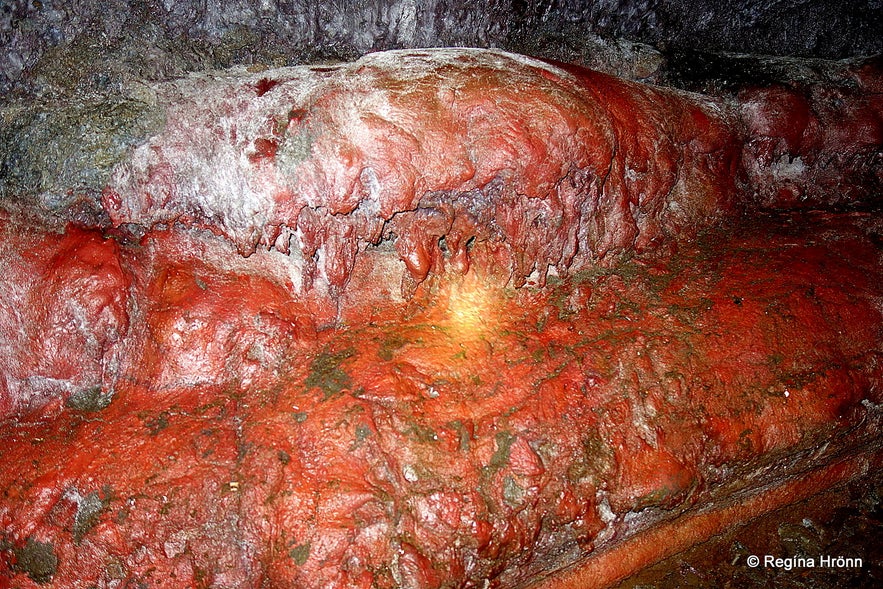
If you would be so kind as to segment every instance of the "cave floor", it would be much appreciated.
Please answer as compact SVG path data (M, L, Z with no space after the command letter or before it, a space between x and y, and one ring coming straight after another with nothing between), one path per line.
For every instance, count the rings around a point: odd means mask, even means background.
M677 555L649 567L615 585L615 589L748 588L773 587L788 589L857 589L883 586L883 473L877 470L867 476L817 495L809 499L759 517ZM750 555L770 555L781 558L814 558L817 564L822 555L861 558L863 567L797 567L747 566L745 560Z

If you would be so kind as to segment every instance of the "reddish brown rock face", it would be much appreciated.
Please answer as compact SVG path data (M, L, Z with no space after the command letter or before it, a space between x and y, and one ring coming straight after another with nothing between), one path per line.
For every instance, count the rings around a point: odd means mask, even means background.
M879 204L883 183L883 159L880 154L883 143L883 94L880 87L882 76L878 65L870 61L861 67L853 68L838 85L811 84L777 85L743 90L739 95L741 115L747 128L747 139L743 153L743 164L753 193L752 198L761 207L779 209L830 207L846 208Z
M808 212L747 220L733 215L748 200L738 166L745 131L724 104L494 52L442 51L378 56L335 68L294 69L259 75L198 76L151 89L168 111L167 127L118 167L103 197L114 228L69 227L58 234L19 213L4 216L0 252L0 352L5 360L0 391L0 585L66 587L141 584L162 587L578 587L609 582L725 527L881 465L881 224L876 214ZM751 118L756 130L801 150L799 134Z
M536 60L497 52L454 49L424 52L392 52L368 56L352 64L327 68L299 68L245 76L202 76L154 87L155 100L166 107L167 127L117 169L103 200L113 222L149 226L172 222L208 227L234 241L246 256L260 245L297 249L304 258L307 285L318 279L338 294L349 280L357 254L392 237L411 279L420 283L432 269L441 271L446 258L460 273L469 268L469 245L475 241L492 241L499 251L498 265L509 271L518 286L534 273L543 281L550 268L561 275L592 266L613 252L654 249L687 237L733 210L735 165L739 162L734 120L717 105L585 70L568 71Z
M6 277L1 288L0 323L3 327L4 340L0 345L4 368L0 384L0 416L6 418L40 409L47 403L58 409L58 403L97 405L106 404L122 369L121 360L129 327L128 290L132 279L120 266L118 245L94 232L72 229L62 236L24 230L9 219L0 219L1 246Z
M108 582L117 577L164 584L343 586L433 587L478 584L487 577L500 586L520 585L719 494L720 487L776 483L789 462L827 439L838 439L872 415L879 386L878 254L860 217L812 218L809 236L791 221L747 229L739 239L710 236L666 262L635 262L535 289L507 290L477 278L436 281L433 293L379 309L349 308L347 328L321 328L322 318L294 300L257 265L235 271L181 250L182 236L156 234L149 245L121 250L95 235L78 231L44 240L106 248L111 261L91 266L97 278L107 266L124 275L145 268L132 294L135 312L123 367L108 405L27 413L4 426L3 512L7 573L25 585L35 574L19 562L28 539L50 545L58 564L51 577L55 586ZM838 443L849 446L872 434L859 428Z

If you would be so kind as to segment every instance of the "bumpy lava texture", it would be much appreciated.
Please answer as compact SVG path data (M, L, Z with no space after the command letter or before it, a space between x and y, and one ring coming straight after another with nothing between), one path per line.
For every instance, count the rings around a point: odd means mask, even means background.
M204 74L143 87L143 102L159 113L160 129L126 153L96 195L22 194L0 217L0 585L19 587L578 587L615 580L666 555L666 547L634 543L654 530L671 530L685 547L730 524L881 467L883 382L883 225L878 206L883 129L879 71L864 63L848 71L849 83L831 90L799 86L748 90L735 102L651 87L576 68L493 51L443 50L378 54L341 66Z

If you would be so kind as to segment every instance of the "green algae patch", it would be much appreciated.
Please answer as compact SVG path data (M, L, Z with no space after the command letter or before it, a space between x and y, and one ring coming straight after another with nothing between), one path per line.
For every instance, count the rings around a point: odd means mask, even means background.
M614 467L614 454L612 450L603 440L597 432L590 432L583 437L581 450L567 468L566 475L568 480L575 484L583 480L588 480L597 485Z
M37 541L32 538L28 538L24 546L18 549L14 550L15 560L13 567L15 571L26 574L30 579L39 584L49 583L57 572L58 564L58 558L51 542L43 542Z
M310 365L310 372L305 381L307 389L317 388L323 392L323 401L333 398L352 386L352 380L348 373L341 368L342 363L355 354L355 348L349 348L333 353L325 351L314 358Z
M297 566L303 566L307 561L309 557L311 547L309 542L294 547L289 552L289 556Z
M387 361L391 361L395 355L396 351L405 345L408 341L403 337L396 334L391 334L382 340L377 356L382 360Z
M81 498L78 504L78 508L74 519L73 530L74 544L79 545L87 533L98 524L102 513L106 510L110 502L110 497L111 493L109 488L105 487L103 494L94 491Z
M128 153L165 125L164 115L155 108L141 101L130 99L96 101L78 101L32 106L8 106L0 112L0 199L31 197L48 210L60 210L73 205L77 195L85 195L97 200L117 164L124 160Z
M100 386L96 386L75 392L68 398L65 404L69 409L82 412L95 412L103 410L109 406L113 398L113 392L104 392Z
M495 438L497 449L491 458L488 467L492 472L496 472L507 465L509 461L512 445L518 437L507 431L503 431L496 434Z
M515 479L511 475L506 475L503 480L502 495L505 503L511 507L517 507L521 505L525 496L525 489L519 485Z

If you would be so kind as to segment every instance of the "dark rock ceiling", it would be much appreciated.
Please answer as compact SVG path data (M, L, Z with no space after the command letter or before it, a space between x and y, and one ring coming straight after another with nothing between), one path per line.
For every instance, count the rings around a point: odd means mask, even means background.
M242 64L277 66L324 60L346 60L374 50L436 46L494 47L616 70L631 77L646 78L659 55L677 58L696 52L729 52L836 59L877 54L883 50L883 2L877 0L838 1L834 0L623 0L526 2L522 0L366 0L357 4L303 0L79 0L74 2L47 0L2 0L0 8L0 92L25 93L104 91L125 79L164 79L194 70Z

